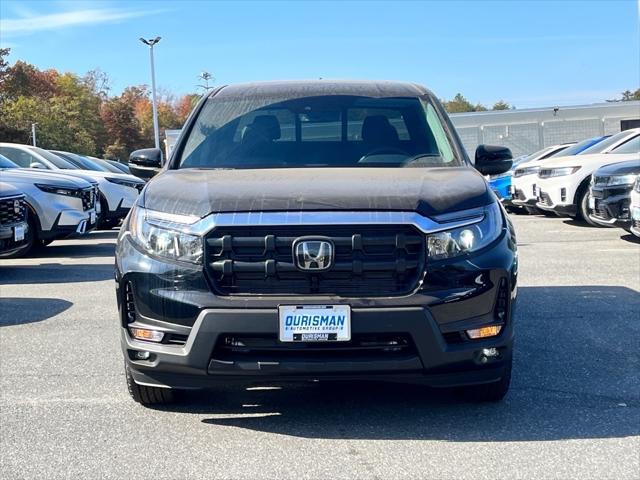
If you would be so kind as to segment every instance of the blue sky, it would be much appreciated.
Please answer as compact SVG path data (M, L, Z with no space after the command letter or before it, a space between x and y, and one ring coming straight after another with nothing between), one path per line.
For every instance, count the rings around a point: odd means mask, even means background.
M205 70L214 74L217 84L256 80L316 78L352 78L406 80L425 84L443 99L461 92L471 101L490 105L501 98L521 108L599 102L640 86L639 0L531 1L316 2L110 1L0 1L0 45L13 48L10 61L21 59L41 67L81 73L98 67L110 75L114 94L127 85L149 83L148 49L138 41L139 36L163 37L156 50L157 85L178 94L195 91L199 73Z

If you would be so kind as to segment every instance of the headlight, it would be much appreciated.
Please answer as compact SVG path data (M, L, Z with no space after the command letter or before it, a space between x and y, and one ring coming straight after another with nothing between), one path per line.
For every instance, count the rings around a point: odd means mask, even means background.
M39 184L35 184L36 187L41 190L48 193L60 195L76 197L80 197L81 193L80 189L64 187L53 185Z
M514 170L513 174L515 178L528 175L537 174L539 170L540 167L536 166L537 167L527 167L519 169Z
M581 166L576 166L572 167L566 167L546 169L541 169L539 172L539 178L547 178L565 176L573 174L580 170Z
M112 183L128 187L138 189L136 190L141 190L144 185L144 183L142 182L138 182L130 180L123 179L110 177L105 177L106 180Z
M613 176L609 177L607 184L611 186L618 185L632 185L635 181L637 176L632 174L630 175L623 175Z
M149 254L173 260L201 264L203 255L203 241L202 237L180 231L189 225L169 219L167 215L135 206L131 211L129 221L129 232L132 239L136 244Z
M500 208L495 202L485 208L484 217L481 221L470 225L427 235L427 252L429 260L440 260L450 258L480 250L488 245L498 238L503 228L503 220Z

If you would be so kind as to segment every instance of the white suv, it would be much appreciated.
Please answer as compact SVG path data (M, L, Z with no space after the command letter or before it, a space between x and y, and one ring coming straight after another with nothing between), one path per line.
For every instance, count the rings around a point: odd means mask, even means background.
M588 149L581 155L549 159L540 163L537 180L536 195L538 199L536 206L543 210L553 212L561 216L567 216L583 219L592 225L598 226L588 218L588 188L592 173L602 166L623 161L640 159L640 128L620 132L595 146L606 147L606 153L594 154L589 154Z
M514 168L512 182L512 202L515 206L525 208L528 213L539 213L534 206L537 201L534 193L535 183L539 161L550 157L566 149L572 145L571 143L566 143L546 147L527 156L519 162L517 168Z

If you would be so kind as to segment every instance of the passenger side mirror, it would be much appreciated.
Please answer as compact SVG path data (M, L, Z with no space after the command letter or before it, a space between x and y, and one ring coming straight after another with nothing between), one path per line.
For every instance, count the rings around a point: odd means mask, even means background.
M158 173L162 166L162 150L155 148L149 148L145 149L142 149L132 152L129 158L129 167L132 175L145 179L149 179Z
M42 163L38 162L34 162L30 163L30 168L41 169L46 169L46 168Z
M479 145L476 150L475 155L475 168L484 175L497 175L508 171L512 166L512 153L509 148L500 146L484 145Z

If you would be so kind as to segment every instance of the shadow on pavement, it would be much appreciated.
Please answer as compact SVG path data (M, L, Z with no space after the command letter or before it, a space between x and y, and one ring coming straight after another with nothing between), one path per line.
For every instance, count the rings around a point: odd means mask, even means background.
M83 282L102 281L114 278L114 266L112 263L108 264L84 264L78 265L54 263L43 263L38 265L0 265L0 285L41 284Z
M62 257L69 258L85 258L108 257L114 257L115 247L115 243L81 243L65 244L54 242L50 245L30 252L29 258L58 258Z
M640 238L635 236L635 235L628 233L625 234L621 236L622 241L623 240L631 243L640 244Z
M0 327L10 326L38 322L51 318L69 309L74 304L65 300L53 298L3 298L0 299Z
M280 385L270 389L246 389L242 386L229 386L210 391L189 394L184 403L172 406L169 410L205 414L204 423L307 438L330 439L434 439L450 441L536 441L590 438L616 438L640 435L640 315L640 295L630 288L603 286L572 286L568 287L520 287L518 302L514 374L511 391L503 402L496 404L467 403L453 393L408 385L364 383L337 384L319 383Z

